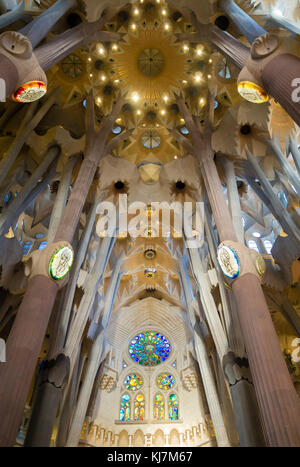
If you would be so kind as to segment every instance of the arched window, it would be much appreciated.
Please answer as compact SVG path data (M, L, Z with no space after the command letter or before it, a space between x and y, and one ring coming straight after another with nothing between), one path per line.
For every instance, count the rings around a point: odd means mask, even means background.
M258 252L259 254L259 250L257 244L254 240L249 240L248 242L248 246L249 248L254 250Z
M159 393L154 396L154 405L153 409L154 419L158 421L164 420L165 418L165 411L164 396L163 398L162 394Z
M137 420L144 420L145 412L145 404L144 397L142 394L138 394L135 399L134 415L134 419Z
M120 406L120 421L128 421L130 420L131 412L131 408L130 397L128 394L124 394L121 399Z
M271 252L273 245L271 241L269 240L264 240L264 245L266 250L268 254L271 254Z
M179 420L178 399L176 394L170 394L169 397L169 420Z

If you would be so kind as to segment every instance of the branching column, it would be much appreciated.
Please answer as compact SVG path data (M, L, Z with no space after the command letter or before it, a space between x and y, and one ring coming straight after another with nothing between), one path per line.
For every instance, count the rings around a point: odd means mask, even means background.
M77 446L79 441L81 432L93 387L94 381L101 362L101 356L103 348L104 337L105 331L108 325L114 302L115 295L119 286L120 276L120 268L123 260L120 257L114 268L107 291L103 316L98 334L94 342L90 353L83 383L80 392L67 441L66 446Z
M223 192L219 176L214 162L211 141L214 95L210 100L207 123L203 135L197 128L183 100L178 98L178 104L191 134L195 153L197 157L221 242L221 247L226 247L233 250L240 259L240 272L237 278L233 280L232 289L237 305L237 309L251 370L266 437L270 446L300 446L300 403L294 388L285 362L260 283L260 279L255 262L254 253L238 242L229 211Z
M90 96L87 112L87 143L84 160L80 170L60 224L53 244L48 245L45 249L35 255L35 260L28 286L11 331L7 341L7 363L0 365L0 417L2 421L0 431L0 446L10 446L14 444L19 424L21 420L27 396L49 320L58 289L59 283L50 277L48 268L50 259L58 248L72 242L90 187L92 183L100 160L105 150L105 145L124 100L119 99L110 116L105 118L99 132L95 131L94 104L92 96Z
M182 283L186 300L190 323L194 331L194 337L195 349L202 380L208 405L214 428L218 447L229 447L230 445L222 413L217 391L208 356L201 328L195 317L195 313L192 307L187 275L182 257L180 259L180 270Z
M221 9L223 9L234 22L239 30L248 40L251 43L258 37L268 32L260 26L244 11L232 0L219 0L219 5Z

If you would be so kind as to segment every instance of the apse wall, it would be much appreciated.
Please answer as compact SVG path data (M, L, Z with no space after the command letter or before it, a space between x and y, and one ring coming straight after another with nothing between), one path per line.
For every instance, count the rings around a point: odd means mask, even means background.
M186 312L178 307L172 306L165 300L159 300L151 297L135 301L131 306L114 311L110 325L106 336L108 355L105 362L106 372L116 370L116 379L114 387L108 390L99 389L96 401L94 415L95 439L86 432L85 437L89 438L89 442L98 446L101 438L101 445L136 445L136 433L140 429L138 439L142 432L145 446L156 445L164 440L162 445L206 445L210 443L206 417L203 406L198 374L190 350L191 334L186 321ZM129 345L132 339L139 334L152 331L166 337L170 344L170 351L166 360L153 367L147 367L135 361L129 352ZM123 395L130 398L130 420L120 421L120 405ZM124 382L129 375L135 375L143 381L141 388L134 390L125 388ZM162 421L155 418L156 399L156 395L160 395L164 402L164 413ZM144 403L144 420L136 420L136 397L142 395ZM173 383L169 389L158 388L158 378L164 381L164 375ZM178 421L169 402L171 397L177 402L178 412Z

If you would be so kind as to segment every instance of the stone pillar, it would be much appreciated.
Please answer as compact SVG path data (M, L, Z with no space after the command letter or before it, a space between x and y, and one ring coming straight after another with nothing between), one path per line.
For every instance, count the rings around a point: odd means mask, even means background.
M269 95L273 97L287 112L299 126L300 122L300 112L298 99L299 95L300 60L297 55L297 51L292 48L292 45L287 38L279 38L276 36L268 33L256 39L252 45L250 55L238 78L238 88L241 95L252 102L262 102L267 100Z
M11 24L12 24L21 19L25 14L25 6L24 1L21 1L17 6L10 11L1 14L0 19L0 29L3 29Z
M26 400L51 313L59 287L65 285L65 278L58 281L52 278L49 271L50 260L58 249L64 246L70 246L80 218L83 207L102 155L105 151L105 144L123 102L121 98L115 106L111 115L104 120L100 131L96 132L94 125L94 103L91 96L89 101L86 156L83 162L55 238L55 243L48 245L44 250L32 253L31 260L34 265L31 271L31 277L21 305L6 343L7 363L0 366L0 417L2 421L0 429L0 446L10 446L14 444L18 429L21 421Z
M106 429L102 428L100 430L99 445L101 447L103 447L104 444L105 430Z
M29 39L31 43L34 49L47 35L53 27L66 12L77 5L77 0L58 0L53 5L48 8L25 27L19 31L21 33Z
M115 447L119 446L118 445L119 434L115 434L114 437L114 441L113 446Z
M235 24L240 33L244 35L248 40L251 43L258 37L268 32L260 26L243 10L232 0L219 0L219 5L221 9L225 11Z
M114 268L107 291L106 301L102 318L99 327L98 334L92 346L91 352L89 356L84 380L80 392L71 425L66 446L77 446L79 439L81 427L86 414L95 379L101 360L102 352L103 348L104 334L109 322L111 312L113 307L115 295L119 286L120 275L119 271L122 263L122 257L119 258Z
M240 200L236 181L234 164L233 160L225 159L224 162L225 171L227 187L227 192L229 204L230 211L233 223L237 238L240 243L244 243L244 229L242 217L242 213L240 204Z
M48 243L51 243L53 241L64 211L67 201L71 182L72 174L75 164L79 158L75 157L70 157L67 162L64 168L63 172L61 176L58 191L55 200L54 206L51 215L47 239Z
M23 187L18 196L14 199L13 199L9 205L0 216L0 236L4 235L8 231L10 226L14 225L22 211L20 210L25 207L24 205L33 189L37 186L41 178L45 177L47 173L51 170L51 167L53 167L54 175L56 172L55 167L59 155L61 151L59 146L55 145L48 149L44 155L41 163L36 169ZM39 192L37 190L37 195Z
M183 447L185 445L184 442L184 433L181 432L179 433L180 447Z
M18 156L28 137L51 107L57 102L59 94L59 90L55 89L48 97L46 101L43 104L41 108L37 112L37 103L33 103L27 107L27 111L24 118L21 123L21 124L13 141L5 155L2 159L0 163L0 185L2 185Z
M211 117L207 123L203 136L195 125L183 100L178 97L177 102L192 136L193 143L218 231L221 242L219 249L222 262L222 269L230 278L232 273L232 263L239 263L238 272L238 277L233 280L232 289L237 306L237 311L242 330L261 415L263 426L267 440L270 446L300 446L300 403L294 388L285 362L260 283L259 273L261 261L259 255L238 242L224 196L219 176L213 158L211 143L212 122ZM209 103L212 110L214 100L213 95ZM239 261L233 259L235 254Z
M191 432L188 428L188 430L186 430L186 443L187 447L191 447L191 440L190 438Z
M128 435L129 445L129 447L133 447L133 435Z
M57 414L57 409L62 396L62 392L67 381L69 370L69 363L68 358L61 354L56 358L58 359L47 362L47 366L43 372L43 377L37 392L37 396L35 402L30 422L25 441L24 446L29 447L45 447L50 445L51 438L54 424Z
M214 25L201 23L197 18L195 14L191 14L191 21L198 32L191 34L178 34L178 40L193 42L208 41L224 56L231 62L240 69L244 66L249 56L250 49L244 44L233 36Z
M249 367L247 359L236 358L233 352L230 352L223 360L224 371L229 385L234 412L235 421L238 429L240 444L241 447L256 447L265 446L265 441L261 425L258 407Z
M170 446L169 443L169 434L165 434L165 447L169 447Z
M111 447L112 441L112 433L113 432L109 431L107 433L107 442L106 440L108 447Z
M196 320L194 311L190 303L188 279L184 267L182 259L180 265L182 283L186 300L189 316L191 325L194 331L194 342L197 359L203 384L208 405L210 413L213 423L216 435L216 439L219 447L231 446L230 444L224 422L215 382L205 344L201 328Z
M204 435L204 427L203 423L201 423L199 424L200 432L200 438L202 441L202 439Z

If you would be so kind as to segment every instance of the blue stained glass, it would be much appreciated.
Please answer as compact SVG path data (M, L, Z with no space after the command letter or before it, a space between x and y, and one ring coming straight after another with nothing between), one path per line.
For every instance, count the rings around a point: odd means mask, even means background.
M131 340L129 348L130 357L136 362L142 365L147 366L153 366L157 365L166 360L170 352L170 345L168 340L163 335L150 331L149 332L143 333Z
M130 402L130 398L128 394L124 394L121 399L120 408L120 421L129 421L130 419L131 411Z
M178 402L177 397L175 394L171 394L169 397L169 419L172 420L177 420L179 419Z
M6 195L4 197L4 203L7 204L10 200L12 196L11 190L10 192L6 193Z
M43 243L42 241L39 247L38 250L43 250L47 245L47 241L43 241Z
M33 245L33 242L29 241L26 241L23 246L23 255L26 256L28 255Z

